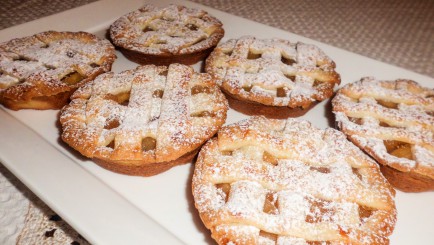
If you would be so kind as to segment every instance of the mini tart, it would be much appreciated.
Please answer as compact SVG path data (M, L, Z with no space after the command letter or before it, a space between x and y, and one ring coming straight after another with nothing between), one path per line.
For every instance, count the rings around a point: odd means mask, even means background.
M230 107L249 115L263 115L274 118L286 118L290 116L300 116L317 103L332 96L334 87L340 83L340 75L334 71L335 63L316 46L302 43L292 43L286 40L278 39L259 39L249 36L245 36L238 39L232 39L217 46L206 60L206 71L216 78L220 87L230 98Z
M164 8L160 8L150 5L145 6L121 17L112 24L110 28L110 37L112 41L128 59L143 65L147 64L166 65L173 63L179 63L191 65L206 58L211 51L217 44L224 35L224 30L220 21L206 12L202 10L173 5Z
M228 107L226 99L215 83L207 73L195 73L192 67L179 64L173 64L168 67L155 65L142 66L116 74L110 72L99 76L92 82L78 89L71 97L71 103L62 109L60 119L63 140L86 157L92 158L101 166L116 172L132 175L150 176L163 172L176 165L191 161L200 146L207 140L213 136L225 121Z
M195 205L204 224L218 244L385 244L389 243L388 236L392 233L396 220L396 210L394 200L394 190L381 174L378 165L359 149L346 139L344 134L331 128L323 130L315 128L308 122L291 118L286 120L268 119L264 117L253 117L247 120L223 127L218 133L218 137L212 139L201 149L196 163L192 181L192 188Z
M80 86L94 79L97 75L109 71L116 57L114 48L109 41L100 39L92 34L84 32L65 32L47 31L30 36L11 40L7 42L0 43L0 103L13 110L26 109L59 109L68 103L70 95Z
M359 81L346 85L339 90L332 102L333 109L339 129L347 135L349 139L380 163L382 172L392 185L398 189L407 192L434 191L434 90L423 87L411 80L380 81L370 77L365 77Z

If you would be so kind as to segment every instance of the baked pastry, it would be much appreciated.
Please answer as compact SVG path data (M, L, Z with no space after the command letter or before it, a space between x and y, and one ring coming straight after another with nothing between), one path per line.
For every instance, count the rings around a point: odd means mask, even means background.
M249 36L245 36L238 39L232 39L217 46L206 61L206 71L216 78L220 87L229 97L235 99L229 101L231 107L249 115L263 115L274 118L286 118L290 116L299 116L303 114L318 101L324 100L332 96L334 87L340 83L340 76L334 69L336 64L316 46L302 43L294 43L281 39L259 39Z
M227 102L218 87L207 73L195 73L192 67L179 64L173 64L168 67L151 65L139 67L116 74L110 72L99 76L92 82L78 89L71 97L72 102L61 110L60 121L62 128L62 139L71 146L85 156L94 159L96 163L110 170L124 174L148 176L160 173L176 165L190 161L195 155L199 147L207 140L212 137L225 121L227 109Z
M224 35L224 30L220 21L203 10L174 5L170 5L167 7L161 8L150 5L147 5L135 11L129 13L121 17L112 24L110 28L110 37L112 41L128 59L143 65L146 64L167 65L173 63L179 63L191 65L206 58L210 52L217 44Z
M11 40L7 42L0 43L0 103L13 110L26 109L59 109L67 103L71 94L80 86L94 79L97 75L109 71L116 57L114 48L109 41L100 39L92 34L84 32L65 32L47 31L30 36Z
M347 85L340 89L332 102L333 109L339 129L347 135L349 139L380 163L382 172L393 186L403 191L410 192L433 191L434 187L434 89L422 87L414 81L401 79L391 81L377 80L371 77L366 77L358 81Z
M247 120L223 127L218 133L218 137L210 140L200 151L192 179L192 187L195 205L204 224L211 232L218 244L388 244L388 237L393 231L396 219L396 210L394 202L394 190L381 174L377 164L344 137L343 133L330 128L324 130L313 127L309 122L291 118L286 120L270 119L263 117L253 117Z

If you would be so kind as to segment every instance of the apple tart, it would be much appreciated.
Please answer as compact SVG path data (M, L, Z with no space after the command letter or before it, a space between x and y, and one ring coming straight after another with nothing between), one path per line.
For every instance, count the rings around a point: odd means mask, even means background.
M216 78L221 89L227 94L231 107L248 115L263 115L274 118L286 118L290 116L300 116L317 103L332 96L334 92L334 87L340 83L340 76L335 70L335 63L320 49L316 46L299 42L295 43L282 39L259 39L249 36L245 36L238 39L232 39L217 46L206 60L206 71Z
M68 103L70 95L80 86L94 79L97 75L109 71L116 57L114 48L109 41L100 39L93 34L82 32L64 32L48 31L26 37L14 39L0 44L0 103L13 110L26 109L59 109Z
M173 63L179 63L191 65L206 58L211 51L217 44L224 35L224 30L220 21L206 12L202 10L176 5L172 5L162 8L147 4L143 7L135 11L129 13L121 17L112 24L110 28L110 37L112 41L121 51L126 57L133 61L143 65L147 64L166 65Z
M133 70L127 70L117 74L110 72L99 76L92 82L85 85L77 90L71 97L72 102L61 110L60 121L62 128L62 138L65 142L85 156L94 159L96 163L112 171L132 175L151 176L167 170L174 166L191 161L202 144L214 135L225 121L227 109L227 101L218 87L208 74L194 72L193 68L185 65L173 64L168 67L151 65L140 66Z
M433 191L434 187L434 89L423 87L414 81L401 79L391 81L381 80L366 76L359 81L343 86L332 101L333 110L339 129L347 135L349 139L379 162L384 175L394 187L403 191L410 192Z
M394 190L382 175L377 164L358 148L346 139L345 135L337 130L329 128L324 130L313 127L309 122L291 118L285 120L277 119L268 119L262 116L252 118L224 127L218 132L218 136L210 140L202 147L196 163L192 181L192 188L195 205L204 224L211 232L212 237L220 244L387 244L396 222L396 210L394 200Z

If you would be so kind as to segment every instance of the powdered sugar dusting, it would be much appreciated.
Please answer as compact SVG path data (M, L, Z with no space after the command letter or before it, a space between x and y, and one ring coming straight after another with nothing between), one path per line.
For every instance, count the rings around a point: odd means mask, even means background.
M201 151L193 177L193 192L196 206L204 222L212 231L222 226L237 230L238 224L258 228L256 232L241 235L245 239L265 239L259 231L276 235L276 241L290 239L306 241L336 241L349 239L354 242L364 239L369 243L385 241L390 233L371 227L372 222L377 222L375 226L394 226L395 212L393 201L393 193L375 163L348 141L342 133L332 129L322 130L314 128L309 122L291 119L285 120L270 120L260 117L253 118L223 128L219 131L218 138L209 142ZM360 213L363 206L373 210L370 216L362 219ZM218 187L224 183L230 185L229 190L224 191ZM271 206L267 202L277 203L274 211L269 211ZM232 231L225 234L233 242ZM222 235L213 232L213 237L217 239ZM342 231L346 233L346 237L342 237Z
M412 171L421 172L425 175L434 177L434 171L432 166L434 162L434 117L429 114L434 112L434 90L422 87L413 81L406 80L386 81L380 81L370 77L366 77L357 82L349 84L341 89L333 100L333 109L340 128L345 133L362 148L366 150L377 160L383 164L392 166L397 169L405 172ZM393 150L388 150L385 145L385 141L394 142L402 142L411 145L412 158L397 156L393 154Z
M15 100L19 100L21 97L46 96L70 90L88 81L97 75L111 69L111 65L115 60L114 47L106 40L102 40L91 34L82 32L60 32L48 31L31 36L12 40L0 44L0 93L5 94ZM73 73L79 73L81 77L81 81L74 81L74 84L69 84L61 80Z
M317 46L300 43L292 43L286 40L274 39L259 39L249 36L245 36L238 39L232 39L219 45L213 52L207 62L206 70L217 78L223 89L233 94L264 104L278 106L305 106L317 100L322 100L332 95L334 85L340 83L339 75L334 70L334 63ZM325 92L315 83L330 83L330 91Z
M176 64L172 64L169 68L162 66L140 66L133 70L128 70L117 74L107 73L98 77L92 82L78 89L73 95L71 104L63 109L60 118L63 130L62 136L65 141L88 157L94 157L106 160L133 161L140 163L171 161L193 150L214 134L223 123L226 117L227 106L223 95L210 80L209 75L195 73L192 67ZM192 95L191 88L196 85L209 86L210 94L202 93ZM193 116L191 112L199 111L195 107L200 107L208 112L209 116L204 115L201 120ZM213 102L214 106L191 105L191 100L198 102ZM192 97L203 98L198 100Z
M221 22L204 11L199 9L187 8L183 6L170 5L164 8L159 8L149 5L145 6L122 17L115 21L110 28L110 34L112 39L116 45L124 48L144 53L157 55L162 54L182 54L195 52L197 50L202 50L217 44L223 35Z

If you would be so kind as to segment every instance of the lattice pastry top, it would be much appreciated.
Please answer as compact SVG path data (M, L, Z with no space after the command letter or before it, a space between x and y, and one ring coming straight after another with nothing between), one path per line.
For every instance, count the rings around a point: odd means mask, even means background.
M416 173L431 179L431 190L434 190L434 90L423 87L411 80L380 81L370 77L366 77L358 81L347 85L340 89L332 103L338 126L353 142L366 151L380 163L405 173Z
M80 88L73 94L71 103L62 109L60 120L63 129L62 139L85 156L113 164L114 171L138 175L148 175L147 167L152 168L160 166L151 164L173 161L195 150L214 134L226 120L227 102L223 95L209 75L205 73L195 73L192 67L173 63L169 68L162 66L140 66L133 70L129 70L116 74L110 72L97 77L94 81Z
M253 117L248 120L224 127L218 132L218 137L211 140L200 151L193 177L192 187L195 204L204 223L211 231L214 239L220 244L311 244L316 241L335 244L386 244L396 222L396 211L394 203L394 191L381 174L377 164L346 139L344 134L331 128L323 130L315 128L308 122L295 119L281 120Z
M0 102L12 109L19 109L26 108L41 109L60 108L67 103L70 95L76 88L93 79L98 75L111 69L112 64L116 58L114 48L107 40L100 39L90 33L80 32L62 32L48 31L27 37L14 39L0 44Z
M219 20L202 10L174 5L170 5L167 7L161 8L150 5L145 6L121 17L112 24L110 28L110 35L114 44L124 49L135 51L150 55L167 56L197 53L210 48L215 47L224 34L222 24Z
M232 95L245 100L273 106L287 106L292 108L299 107L307 108L312 102L321 101L330 97L333 93L334 86L340 84L340 75L334 71L335 63L317 47L313 45L301 43L294 43L281 39L259 39L249 36L245 36L238 39L232 39L217 46L206 61L206 71L217 78L222 89Z

